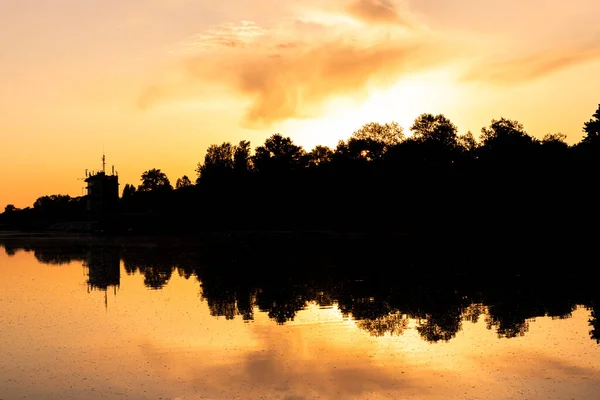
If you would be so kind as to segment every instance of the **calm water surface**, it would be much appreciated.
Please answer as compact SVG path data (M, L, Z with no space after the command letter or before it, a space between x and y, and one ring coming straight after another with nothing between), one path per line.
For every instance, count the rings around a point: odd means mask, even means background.
M309 272L294 263L295 255L275 263L258 263L253 257L221 253L222 259L202 251L167 247L30 244L10 242L0 254L0 399L518 399L600 399L600 348L596 321L592 312L598 298L577 287L565 294L544 280L537 289L528 284L514 285L514 279L482 285L477 281L444 279L429 286L423 277L375 278L371 275L326 270L333 261L315 261L319 267ZM557 287L567 285L562 278Z

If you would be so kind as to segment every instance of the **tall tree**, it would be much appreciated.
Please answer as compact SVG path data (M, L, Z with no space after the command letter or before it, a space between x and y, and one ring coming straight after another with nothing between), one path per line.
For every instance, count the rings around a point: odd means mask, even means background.
M13 204L7 204L5 208L4 213L8 214L14 212L18 210Z
M504 118L497 120L492 120L491 125L487 128L482 128L482 133L481 137L483 146L493 151L498 151L516 149L521 147L531 145L535 140L527 134L522 124L517 121Z
M214 178L219 177L223 177L230 174L233 171L235 147L229 142L225 142L220 145L212 144L207 150L203 164L199 163L196 171L198 174L198 180Z
M57 207L61 207L66 205L73 199L68 195L52 195L48 196L43 196L38 198L34 203L34 209L52 209Z
M170 182L166 174L159 169L151 169L144 172L141 177L142 183L138 188L138 191L144 192L148 192L153 191L159 189L172 189Z
M486 160L496 165L496 175L508 177L507 170L502 169L505 167L517 168L510 173L518 173L512 178L522 180L529 174L524 174L533 170L525 165L531 166L535 164L535 159L537 155L536 149L540 142L528 135L522 124L515 120L510 120L502 117L501 119L492 121L489 127L482 128L481 138L482 142L478 149L478 155L481 160Z
M388 148L383 142L372 139L359 139L352 137L350 137L344 147L338 148L338 152L346 152L345 155L348 159L355 160L364 160L371 161L382 158Z
M404 134L403 129L397 122L393 122L382 124L375 122L371 122L364 125L352 134L351 139L356 139L360 140L373 141L380 143L386 148L399 144L404 140Z
M421 114L414 122L410 129L413 133L416 140L426 142L437 142L449 148L453 148L458 144L457 127L447 118L441 114L437 115L429 114Z
M325 164L331 162L334 153L329 147L325 146L317 145L314 149L307 154L308 162L309 166L314 167Z
M593 115L593 118L588 121L584 123L583 131L584 131L586 135L582 141L584 143L596 143L600 142L600 104L596 111Z
M541 141L542 145L556 145L562 147L568 147L568 144L566 142L567 135L560 133L556 133L554 134L546 134Z
M256 148L253 162L256 169L260 172L284 172L298 169L302 167L305 161L305 153L301 146L298 146L293 143L292 139L288 137L284 137L280 134L274 134L266 140L264 145Z
M176 184L176 189L181 189L187 187L192 186L192 184L188 176L186 175L185 175L180 178L177 179Z
M475 138L471 131L469 131L465 134L461 135L457 137L457 143L460 149L467 152L471 152L475 150L478 146L477 140Z
M553 162L558 162L561 157L566 155L569 149L569 146L566 141L566 135L561 133L554 134L546 134L540 142L542 148L547 156L551 158L549 161Z
M251 155L250 142L243 140L234 148L233 161L233 167L234 171L238 174L244 174L251 170L252 165L251 162Z
M134 185L126 184L124 187L122 194L122 198L124 199L128 199L133 196L133 195L136 191L136 189Z

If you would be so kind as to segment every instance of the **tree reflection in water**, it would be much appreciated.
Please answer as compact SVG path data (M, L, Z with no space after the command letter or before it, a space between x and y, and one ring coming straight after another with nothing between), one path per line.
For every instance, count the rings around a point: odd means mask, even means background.
M368 331L373 336L380 337L388 334L394 336L401 336L408 327L409 320L408 316L402 314L398 311L394 312L391 312L386 315L375 318L366 318L357 320L357 326L362 329Z
M591 309L591 317L589 321L588 321L591 328L590 335L591 339L596 341L596 343L600 344L600 307L598 307L598 302L594 302L594 304L592 307L588 307Z
M119 286L121 260L127 274L142 274L147 287L158 291L167 285L174 272L187 279L196 278L201 286L201 299L205 300L212 316L252 321L257 310L266 314L276 323L283 324L294 320L298 312L313 304L323 307L337 306L343 316L354 319L357 326L373 336L402 335L414 320L420 337L429 342L448 341L455 337L465 322L477 323L482 317L488 329L495 331L500 338L511 338L526 335L530 321L537 317L568 318L579 305L590 310L590 338L600 344L599 302L597 284L598 271L586 271L587 279L581 279L581 270L570 268L550 275L547 258L536 264L530 257L522 263L513 262L509 272L490 262L484 270L478 266L482 262L453 262L453 256L445 252L443 260L424 256L420 253L379 240L286 240L276 237L256 239L233 239L208 241L185 247L100 245L95 242L63 245L44 243L30 243L23 245L6 239L0 242L8 256L13 256L20 251L33 252L36 259L45 264L60 265L80 260L88 269L88 283L91 288L103 290Z

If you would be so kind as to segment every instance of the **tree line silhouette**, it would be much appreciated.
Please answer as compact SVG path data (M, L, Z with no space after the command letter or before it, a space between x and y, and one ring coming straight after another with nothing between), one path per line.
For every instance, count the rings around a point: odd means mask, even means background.
M393 241L375 237L370 238L334 237L300 237L286 238L271 234L249 241L244 237L203 241L193 245L139 247L106 242L77 244L62 242L45 242L26 244L12 240L0 240L7 254L12 255L21 250L33 252L38 261L53 265L79 261L88 267L88 285L104 290L110 285L119 285L121 259L126 273L143 275L146 287L157 290L166 286L175 273L187 279L197 279L201 287L201 299L207 303L212 316L253 321L256 311L266 313L275 323L284 324L294 319L298 312L313 304L323 307L337 306L343 316L354 319L358 327L374 336L401 335L409 327L409 320L415 320L418 334L428 342L450 341L467 324L483 319L488 329L494 330L499 338L511 338L525 335L532 320L538 317L568 318L580 305L590 310L590 338L600 344L600 299L597 284L600 274L597 269L583 271L579 263L559 261L561 268L556 268L553 258L499 260L494 257L482 260L467 260L459 256L444 257L415 251L409 246L398 248Z
M530 136L518 121L501 118L482 128L479 140L471 133L459 135L457 127L443 115L422 114L415 120L408 138L397 123L368 123L333 148L318 146L308 152L288 138L276 133L252 151L250 142L243 140L235 145L228 142L211 145L196 170L197 177L194 181L185 175L177 179L174 188L164 172L155 168L144 171L139 186L124 184L118 210L97 223L103 231L151 233L195 233L204 231L259 230L297 230L380 231L406 232L419 236L445 238L467 238L486 243L509 234L513 240L536 237L543 241L589 239L586 229L599 223L597 179L600 168L600 105L589 121L584 123L584 137L578 144L568 145L563 134L549 134L540 139ZM85 198L55 195L39 197L31 208L19 210L10 204L0 216L0 224L19 229L41 229L62 221L86 220Z

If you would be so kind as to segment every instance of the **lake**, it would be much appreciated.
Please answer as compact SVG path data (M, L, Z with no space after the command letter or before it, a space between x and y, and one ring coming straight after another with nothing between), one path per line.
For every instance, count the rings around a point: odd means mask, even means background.
M356 238L319 239L241 238L180 240L159 240L0 238L0 399L427 399L598 399L600 395L600 298L596 263L571 265L560 259L561 273L547 263L492 257L472 260L440 254L433 258L409 250L400 237L386 242Z

